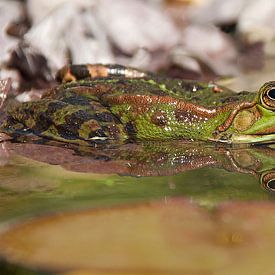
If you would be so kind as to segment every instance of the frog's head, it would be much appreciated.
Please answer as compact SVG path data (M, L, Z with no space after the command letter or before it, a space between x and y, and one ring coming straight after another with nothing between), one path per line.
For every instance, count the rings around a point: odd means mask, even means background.
M252 103L245 102L243 105L234 117L229 128L224 132L230 135L231 142L236 143L275 143L275 81L271 81L264 84L259 90L256 97Z

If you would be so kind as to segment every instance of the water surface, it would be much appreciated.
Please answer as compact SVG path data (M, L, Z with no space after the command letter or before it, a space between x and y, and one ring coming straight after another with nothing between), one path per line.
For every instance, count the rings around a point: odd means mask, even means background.
M266 260L272 249L262 236L261 231L274 232L272 216L275 185L275 153L272 146L232 147L199 143L171 142L173 143L149 143L102 147L79 147L60 144L3 143L1 148L0 187L0 210L1 232L0 238L2 269L6 272L25 274L26 270L35 274L46 271L52 274L58 272L74 272L72 274L88 274L92 272L157 273L185 272L189 274L208 273L227 274L228 266L241 264L237 254L244 250L247 254L256 252L249 240L257 246L261 245L266 248L259 251L259 259ZM55 252L60 256L61 262L56 261ZM196 262L200 260L202 264L199 271ZM245 270L249 272L254 270L247 266ZM265 228L259 228L258 223L264 224ZM249 228L251 218L254 224ZM186 251L192 251L192 258ZM71 256L75 261L68 261ZM237 247L235 253L232 247Z

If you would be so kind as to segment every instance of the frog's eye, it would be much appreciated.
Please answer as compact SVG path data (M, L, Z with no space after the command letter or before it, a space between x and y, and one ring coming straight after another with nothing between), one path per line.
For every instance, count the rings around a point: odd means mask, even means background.
M275 82L267 82L261 89L261 101L264 106L269 109L274 110L275 110Z
M273 171L271 171L266 173L261 176L261 184L263 187L265 189L269 191L275 192L275 172Z
M275 102L275 88L268 90L266 94L267 96L270 100L274 100Z

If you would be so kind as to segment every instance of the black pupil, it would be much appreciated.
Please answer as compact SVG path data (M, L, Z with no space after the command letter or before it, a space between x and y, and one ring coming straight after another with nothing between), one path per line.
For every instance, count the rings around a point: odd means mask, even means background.
M268 188L273 191L274 189L275 191L275 180L270 180L267 184Z
M267 94L267 95L270 99L275 100L275 89L272 89L268 91Z

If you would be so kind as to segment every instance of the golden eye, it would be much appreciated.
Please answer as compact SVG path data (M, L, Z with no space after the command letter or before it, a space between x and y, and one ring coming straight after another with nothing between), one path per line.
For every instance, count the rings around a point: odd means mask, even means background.
M262 174L261 180L261 184L263 188L269 191L274 192L275 190L275 172L273 171L269 172L268 172L263 175Z
M275 108L275 82L269 82L265 84L264 84L260 91L261 91L261 101L264 106L269 109L274 110Z

